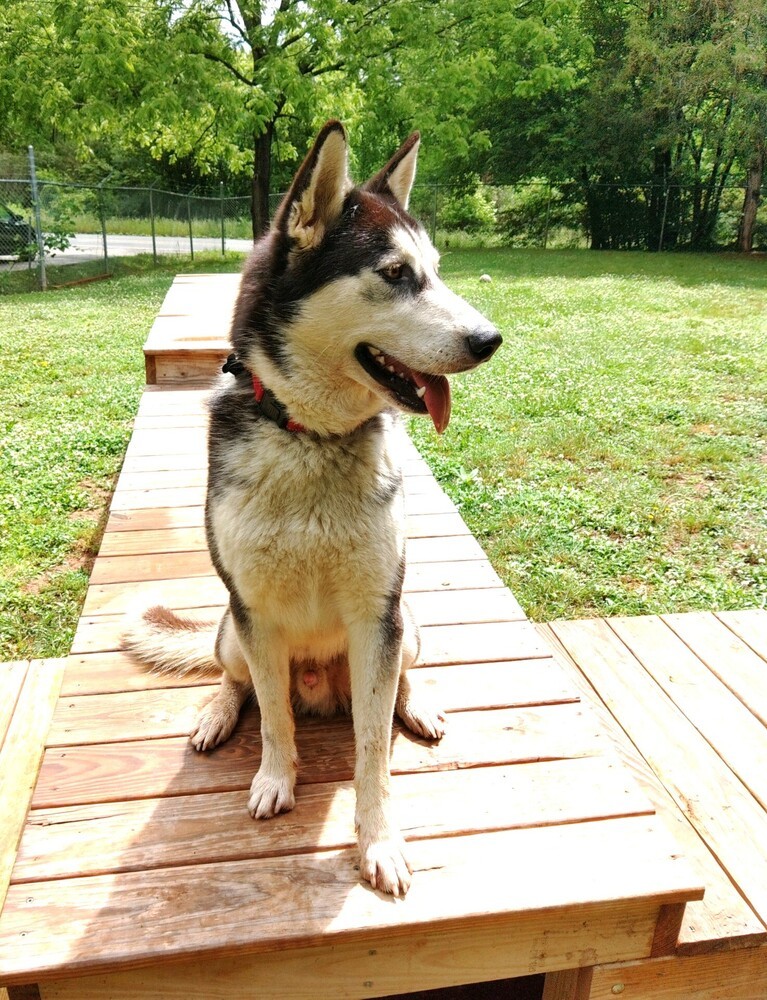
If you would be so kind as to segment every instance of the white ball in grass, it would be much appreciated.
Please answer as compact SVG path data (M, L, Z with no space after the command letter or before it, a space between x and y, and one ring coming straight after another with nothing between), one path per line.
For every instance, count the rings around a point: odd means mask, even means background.
M487 283L492 281L492 279L490 275L485 273L486 274L483 274L479 277L479 281Z

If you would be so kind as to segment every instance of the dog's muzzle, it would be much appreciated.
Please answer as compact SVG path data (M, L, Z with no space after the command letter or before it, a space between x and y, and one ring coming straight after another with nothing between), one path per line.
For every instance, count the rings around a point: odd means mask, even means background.
M474 330L466 337L466 341L470 354L479 362L488 360L500 346L502 342L502 337L493 326L488 325Z

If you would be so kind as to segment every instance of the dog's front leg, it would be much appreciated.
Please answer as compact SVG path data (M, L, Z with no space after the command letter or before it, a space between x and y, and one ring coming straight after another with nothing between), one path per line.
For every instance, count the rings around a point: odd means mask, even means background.
M356 796L356 823L361 863L361 874L373 887L396 896L404 895L409 887L412 870L405 856L403 839L391 816L389 781L390 777L389 764L392 720L401 662L402 620L397 603L394 610L382 618L368 622L358 622L349 627L349 657L356 752L355 786Z
M246 620L238 621L238 633L250 672L261 715L262 757L260 767L251 784L248 809L254 818L266 819L293 808L295 803L294 793L297 765L293 716L290 699L290 682L289 655L287 644L276 632L263 629L251 615Z

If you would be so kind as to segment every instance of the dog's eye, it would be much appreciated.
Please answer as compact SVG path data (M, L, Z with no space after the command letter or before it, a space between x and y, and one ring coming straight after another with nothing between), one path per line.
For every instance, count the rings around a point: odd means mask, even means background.
M400 263L396 263L387 266L379 272L384 279L391 283L397 283L407 276L408 269L406 264Z

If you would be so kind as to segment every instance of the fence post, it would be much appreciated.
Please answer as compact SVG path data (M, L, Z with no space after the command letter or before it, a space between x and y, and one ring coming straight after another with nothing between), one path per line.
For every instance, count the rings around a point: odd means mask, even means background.
M108 251L106 227L103 193L103 185L111 174L111 173L98 184L99 196L99 210L102 234L103 253L105 268L105 273L108 269Z
M31 190L35 219L36 240L38 248L38 270L41 290L45 291L47 287L44 253L44 242L41 223L41 216L39 194L36 175L34 152L33 145L28 145Z
M190 246L190 252L191 260L194 261L193 235L192 228L191 201L191 196L192 192L188 192L187 197L187 206L188 222Z
M222 257L225 256L225 227L224 204L224 186L223 181L220 181L220 198L221 220L221 249Z
M157 267L156 235L156 229L154 208L153 199L153 185L150 185L149 190L150 217L151 225L151 230L153 253L153 265Z
M659 237L658 252L661 252L663 247L664 236L667 214L668 204L670 191L670 187L667 183L666 188L666 192L664 202L664 206L662 219Z
M551 199L551 182L548 183L547 203L546 210L545 225L543 245L543 250L547 249L547 244L549 231Z

